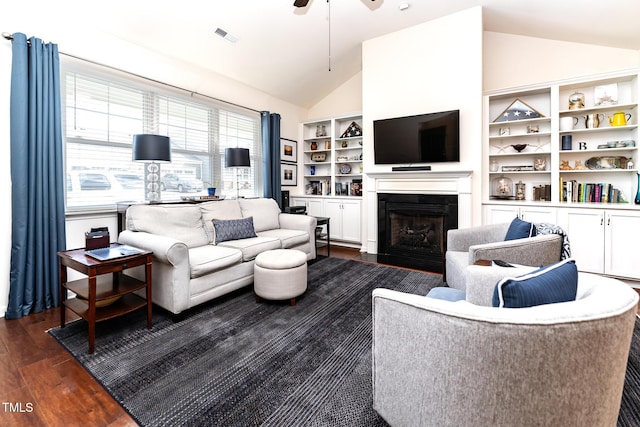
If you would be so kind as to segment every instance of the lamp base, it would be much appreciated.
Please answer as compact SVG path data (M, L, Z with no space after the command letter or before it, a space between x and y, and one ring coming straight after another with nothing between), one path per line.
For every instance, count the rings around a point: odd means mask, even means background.
M161 191L159 182L160 172L160 165L154 162L152 162L147 165L147 177L146 175L147 182L146 187L147 191L146 196L146 200L150 202L157 202L161 200Z

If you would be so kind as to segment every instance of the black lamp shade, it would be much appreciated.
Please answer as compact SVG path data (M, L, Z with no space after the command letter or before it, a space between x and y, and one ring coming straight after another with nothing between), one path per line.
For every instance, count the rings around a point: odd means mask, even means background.
M135 161L171 162L171 155L170 138L165 136L146 134L137 134L133 136L132 160Z
M225 167L250 167L250 156L249 149L243 148L225 148Z

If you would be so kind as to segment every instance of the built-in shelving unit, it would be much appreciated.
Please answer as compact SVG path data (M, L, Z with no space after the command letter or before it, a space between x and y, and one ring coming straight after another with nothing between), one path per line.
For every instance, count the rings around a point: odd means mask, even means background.
M326 119L316 120L303 123L302 127L303 139L303 190L305 196L321 196L360 197L362 193L362 115L350 115Z
M588 202L632 202L635 196L638 153L638 73L626 73L507 91L485 95L486 140L485 149L483 200L488 201L520 201L565 203ZM541 115L537 118L496 122L497 118L517 100ZM581 98L585 101L579 105L570 105L569 98ZM596 187L600 196L608 189L604 198L595 199ZM571 185L572 190L567 200L567 185ZM506 191L506 185L512 186L511 191ZM614 190L617 197L611 200Z
M527 221L553 223L561 226L569 236L571 255L576 261L579 270L640 281L640 266L637 262L635 243L640 239L640 206L634 203L638 185L638 120L640 95L638 70L634 70L491 93L484 96L483 223L509 222L516 216ZM517 99L539 113L540 117L522 120L496 121Z

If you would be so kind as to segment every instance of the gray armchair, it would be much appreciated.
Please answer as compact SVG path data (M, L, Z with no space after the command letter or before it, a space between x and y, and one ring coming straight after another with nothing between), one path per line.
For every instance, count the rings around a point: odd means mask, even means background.
M505 241L504 239L510 224L504 223L449 230L447 236L447 247L445 258L446 283L449 287L465 291L469 293L467 300L471 302L479 302L468 299L473 297L473 290L468 289L469 268L481 260L501 260L514 264L537 267L554 263L561 260L563 245L563 237L557 234L548 234L527 238ZM500 276L499 270L490 271L485 268L485 274L494 274L493 286L504 275ZM510 269L506 275L517 273L514 269Z
M636 315L638 296L629 286L617 280L579 272L577 301L515 309L496 308L475 305L465 301L452 302L377 288L373 293L373 407L391 426L615 426L619 412L628 355Z

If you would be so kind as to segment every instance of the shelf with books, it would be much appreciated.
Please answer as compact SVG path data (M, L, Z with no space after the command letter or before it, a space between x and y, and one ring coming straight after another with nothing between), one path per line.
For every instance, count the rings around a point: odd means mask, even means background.
M638 121L640 94L639 78L640 70L627 70L589 77L585 77L493 92L484 96L485 126L483 200L494 200L492 181L503 175L513 183L511 194L515 194L515 185L519 180L529 189L534 186L551 185L551 203L566 203L560 183L574 180L578 182L601 184L616 188L621 195L615 199L631 200L636 191L639 134ZM538 202L532 191L527 191L527 201ZM546 167L530 168L535 162L546 163Z
M567 203L608 203L612 204L629 203L628 199L624 192L613 184L605 182L598 182L573 180L566 180L563 176L560 180L560 184L559 188L561 189L560 201Z
M305 195L313 195L358 197L362 195L363 152L362 147L362 118L360 114L310 121L302 124L303 144L303 161L304 168L303 179Z

